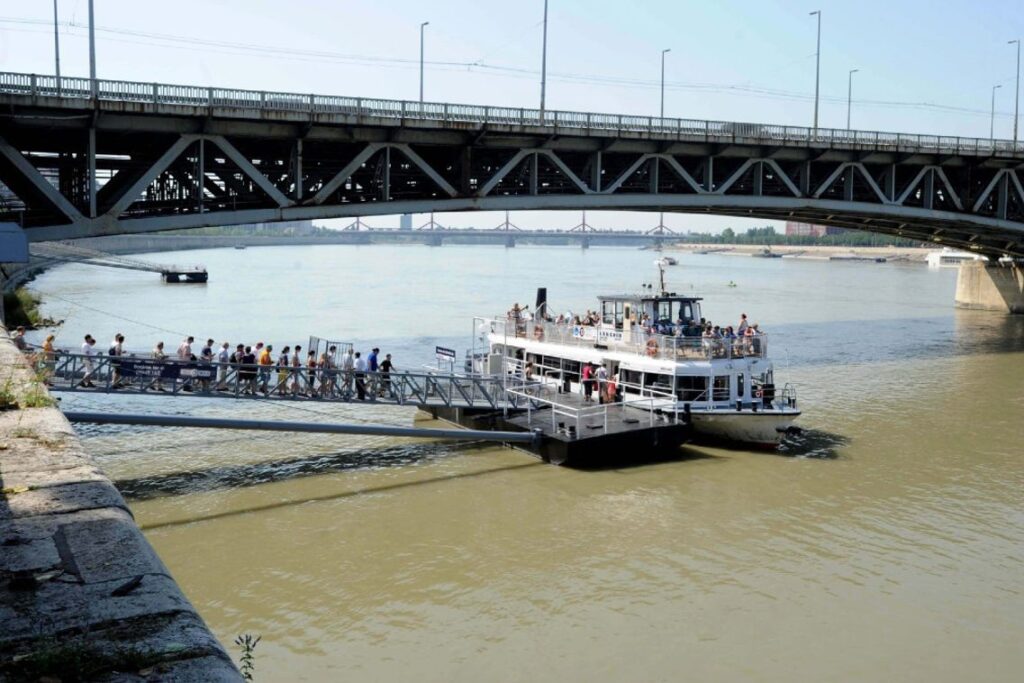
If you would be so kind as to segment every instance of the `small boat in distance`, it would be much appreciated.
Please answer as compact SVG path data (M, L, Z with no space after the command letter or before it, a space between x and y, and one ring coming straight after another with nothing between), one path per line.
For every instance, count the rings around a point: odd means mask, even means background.
M765 258L781 258L783 254L779 254L772 251L770 247L765 247L759 252L755 252L750 255L754 257Z
M667 266L673 266L678 265L678 260L673 257L669 256L664 256L659 259L661 263Z
M236 244L235 246L234 244L234 249L242 250L246 249L246 245Z

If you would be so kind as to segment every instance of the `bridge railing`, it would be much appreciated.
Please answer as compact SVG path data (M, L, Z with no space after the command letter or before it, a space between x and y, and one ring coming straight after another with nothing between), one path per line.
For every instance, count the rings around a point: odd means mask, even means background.
M1024 156L1024 142L975 138L790 126L768 124L698 120L617 114L559 111L447 103L423 102L250 90L98 79L96 83L99 100L199 107L306 113L310 115L337 115L362 119L369 117L399 121L462 122L484 125L493 124L579 129L586 131L656 135L673 139L721 142L782 143L814 145L845 145L878 149L953 154ZM46 75L0 72L0 92L26 96L92 99L90 79Z
M366 401L406 405L491 408L500 410L506 403L502 377L422 372L364 372L346 371L336 368L300 368L171 359L158 360L144 355L93 355L59 352L51 358L37 357L37 368L55 390L69 391L88 390L101 392L158 394L229 397L267 397L306 400Z

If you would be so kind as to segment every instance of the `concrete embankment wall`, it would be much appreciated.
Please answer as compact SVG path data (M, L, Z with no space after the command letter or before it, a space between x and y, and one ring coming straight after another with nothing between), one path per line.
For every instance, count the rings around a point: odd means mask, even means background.
M240 674L140 531L124 499L87 453L59 409L45 406L0 410L0 680L69 679L67 672L86 667L89 673L81 680L241 681ZM22 404L47 404L48 394L35 377L24 355L15 348L4 328L0 327L0 400L13 393ZM118 672L110 680L103 675Z

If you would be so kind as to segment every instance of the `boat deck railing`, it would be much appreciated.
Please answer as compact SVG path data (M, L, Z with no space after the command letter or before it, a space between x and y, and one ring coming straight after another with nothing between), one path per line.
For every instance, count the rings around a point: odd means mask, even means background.
M613 401L599 401L595 404L586 402L580 395L564 391L566 373L563 369L541 364L531 364L530 373L524 360L505 357L505 366L507 375L506 388L512 406L527 409L528 423L532 424L533 412L550 407L551 428L555 431L560 423L572 425L579 435L584 427L592 428L599 427L603 433L609 431L609 413L613 411L623 415L634 409L641 412L633 413L653 427L656 415L661 413L666 420L676 424L681 419L675 396L671 393L627 382L616 382L616 386L622 389L621 400ZM593 396L602 397L605 387L602 382L595 377Z
M483 320L491 333L511 338L590 348L600 348L671 361L733 359L754 357L765 358L768 353L768 335L762 333L751 337L717 338L660 334L646 331L641 327L634 325L628 339L621 329L608 325L577 325L536 320L530 321L503 316Z

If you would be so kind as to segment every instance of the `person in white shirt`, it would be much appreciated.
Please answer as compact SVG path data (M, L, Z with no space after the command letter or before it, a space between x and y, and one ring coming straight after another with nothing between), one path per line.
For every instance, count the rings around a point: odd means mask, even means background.
M189 336L180 344L177 350L177 359L184 361L188 361L192 359L192 350L191 346L194 341L194 337Z
M297 396L300 392L300 384L302 363L301 352L302 346L296 345L290 358L290 371L292 378L292 395Z
M229 342L223 342L217 354L216 359L218 364L217 379L217 390L225 390L227 377L228 367L231 360L231 355Z
M84 361L84 365L85 373L79 385L83 387L93 387L95 386L91 379L95 371L95 366L94 359L97 355L95 348L96 340L90 335L86 333L81 349L82 355L85 356Z
M598 369L596 374L597 382L597 388L599 400L601 404L605 403L605 390L608 377L607 367L602 363Z
M353 387L353 372L355 367L354 350L350 347L342 358L340 366L344 379L344 387L346 393L351 394Z
M366 396L366 389L364 381L365 373L368 368L367 360L362 357L360 352L355 352L354 356L355 382L358 400L365 400Z

